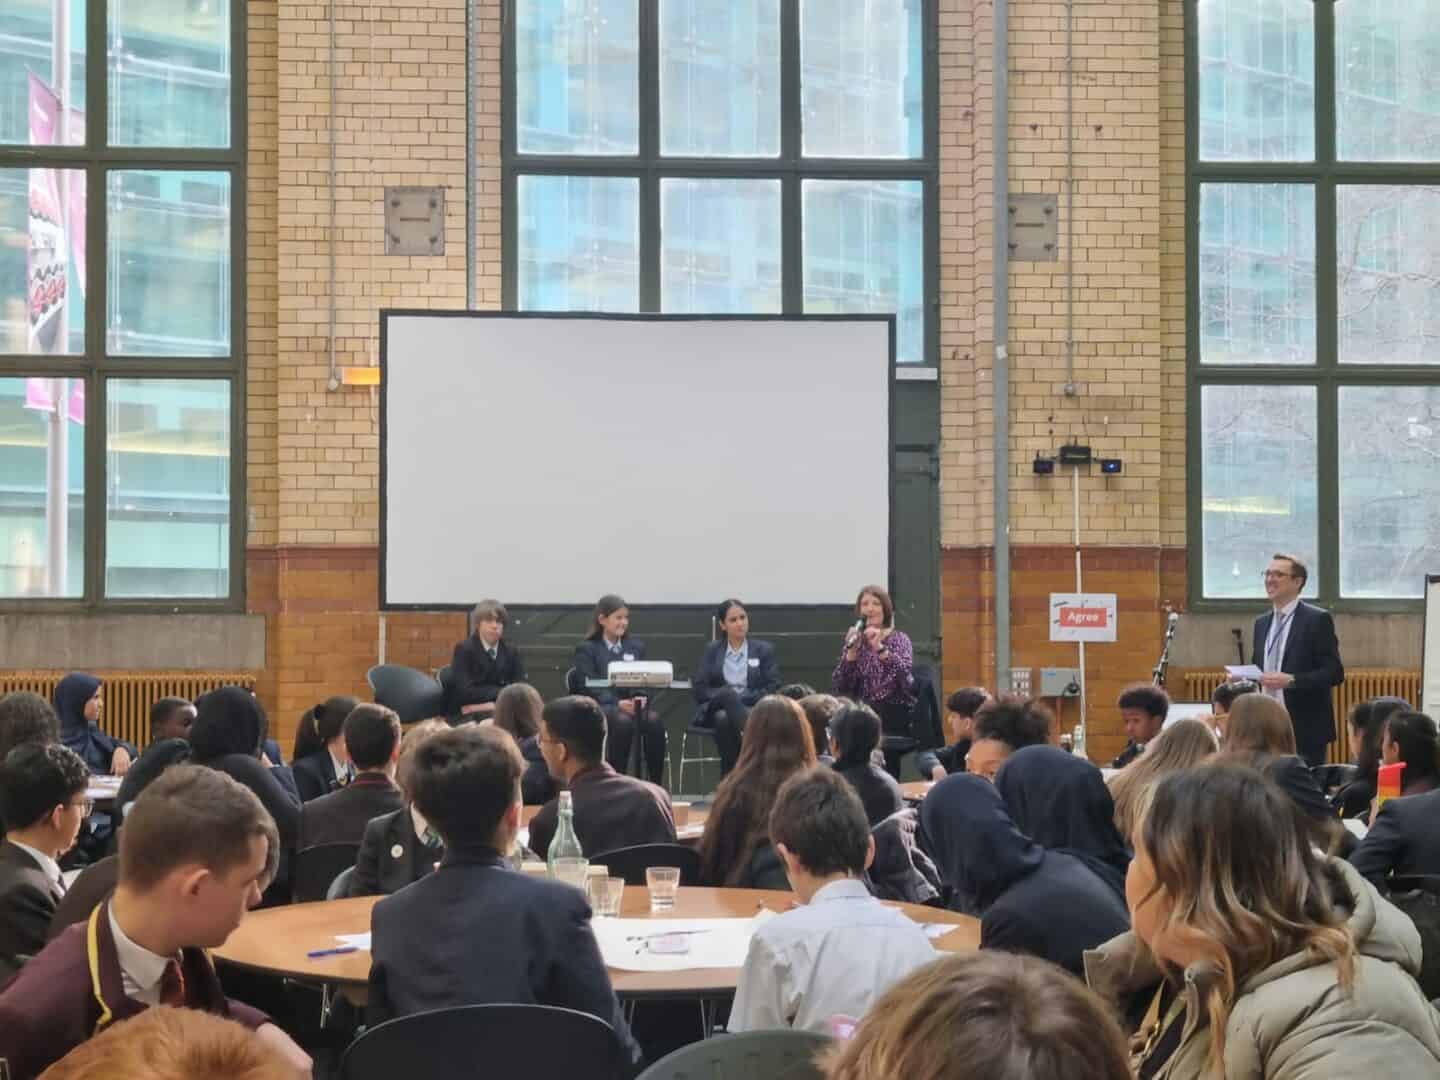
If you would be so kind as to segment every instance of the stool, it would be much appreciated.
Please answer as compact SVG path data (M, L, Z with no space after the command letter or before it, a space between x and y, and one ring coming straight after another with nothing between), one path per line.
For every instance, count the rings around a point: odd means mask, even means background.
M703 743L704 739L714 740L713 729L692 723L683 731L680 746L680 757L677 773L673 778L676 782L670 785L672 793L684 795L683 777L687 763L691 764L720 763L719 755L709 756L702 754L692 757L687 755L688 739L693 735ZM667 759L667 773L671 764ZM672 778L667 776L667 783Z

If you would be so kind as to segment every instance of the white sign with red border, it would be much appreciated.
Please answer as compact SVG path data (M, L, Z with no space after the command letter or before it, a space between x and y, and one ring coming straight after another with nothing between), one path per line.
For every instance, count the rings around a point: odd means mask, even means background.
M1061 642L1116 642L1117 594L1095 594L1051 593L1050 597L1049 640Z

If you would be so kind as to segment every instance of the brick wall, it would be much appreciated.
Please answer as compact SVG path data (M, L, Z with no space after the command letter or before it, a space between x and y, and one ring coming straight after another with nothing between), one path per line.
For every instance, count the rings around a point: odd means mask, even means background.
M1036 612L1051 584L1068 584L1071 509L1066 478L1032 478L1028 461L1072 435L1126 461L1121 478L1086 477L1082 525L1089 587L1121 593L1122 642L1089 650L1097 755L1113 744L1119 721L1100 705L1122 682L1148 673L1163 602L1183 600L1184 476L1182 5L1084 1L1074 4L1074 208L1065 206L1065 6L1040 0L1011 0L1011 190L1061 194L1062 217L1073 212L1075 241L1058 262L1011 267L1013 625L1016 664L1065 663L1072 650L1049 646ZM379 649L375 586L378 459L376 399L370 390L329 390L329 6L256 0L249 3L248 388L249 607L266 615L268 664L260 688L282 734L318 695L359 688ZM383 306L458 307L464 305L464 0L370 5L340 1L337 7L336 355L341 366L375 362L377 311ZM940 0L940 334L944 673L946 687L993 679L991 214L991 5L983 0ZM477 18L476 298L481 307L498 307L500 295L500 2L484 0ZM394 184L438 185L446 188L446 255L429 259L383 256L380 191ZM451 613L387 618L387 658L425 668L444 663L465 621ZM1074 258L1074 397L1066 397L1065 271Z

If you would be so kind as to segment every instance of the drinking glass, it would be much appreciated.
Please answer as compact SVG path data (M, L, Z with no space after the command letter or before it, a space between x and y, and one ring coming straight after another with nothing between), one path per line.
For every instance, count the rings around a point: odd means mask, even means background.
M563 882L583 891L585 891L589 865L589 860L585 858L564 857L556 859L554 863L554 876L557 881Z
M587 893L594 917L614 917L619 915L625 885L624 878L594 875L589 878L587 884Z
M680 880L680 869L676 867L651 867L646 869L646 879L651 913L673 911Z

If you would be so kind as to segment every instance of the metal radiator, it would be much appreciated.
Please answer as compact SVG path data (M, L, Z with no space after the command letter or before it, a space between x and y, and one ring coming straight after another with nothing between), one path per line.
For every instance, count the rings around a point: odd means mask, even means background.
M256 673L239 671L115 672L96 671L91 674L103 680L103 710L100 727L109 734L143 748L149 741L149 710L154 703L165 697L180 697L192 701L206 692L228 684L254 690ZM0 671L0 696L15 691L31 691L52 702L55 687L66 673L54 671Z
M1421 674L1419 670L1392 669L1347 669L1345 682L1332 692L1337 728L1337 738L1330 748L1330 762L1338 763L1351 761L1351 751L1345 719L1355 704L1377 696L1394 696L1419 705ZM1224 678L1223 672L1187 672L1184 677L1185 700L1198 702L1208 701L1212 692Z

